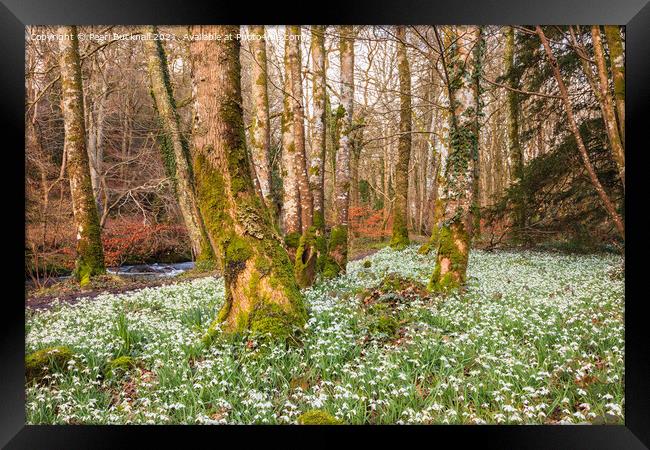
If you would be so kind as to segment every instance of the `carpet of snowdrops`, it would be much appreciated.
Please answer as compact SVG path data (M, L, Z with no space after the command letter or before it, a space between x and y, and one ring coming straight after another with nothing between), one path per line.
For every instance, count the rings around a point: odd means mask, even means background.
M224 299L223 279L210 277L116 295L108 294L70 304L56 304L49 311L28 312L26 346L28 352L55 345L66 345L75 352L67 370L53 373L37 384L27 384L27 423L149 424L293 424L301 413L314 409L325 410L347 424L489 424L596 423L604 417L615 424L624 422L624 278L610 275L624 263L618 255L570 255L555 253L473 251L468 268L468 289L462 294L415 299L399 306L403 325L399 339L387 340L367 327L362 306L363 290L377 285L388 274L393 273L426 283L434 265L435 255L421 256L414 245L399 253L386 248L362 260L349 263L347 274L303 291L310 316L298 345L257 343L246 340L219 340L204 349L199 342ZM102 377L106 361L127 353L139 363L118 377Z

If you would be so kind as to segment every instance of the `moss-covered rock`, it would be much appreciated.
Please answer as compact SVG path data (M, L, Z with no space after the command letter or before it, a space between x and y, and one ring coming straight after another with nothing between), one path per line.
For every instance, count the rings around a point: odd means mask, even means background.
M125 373L132 368L136 367L136 361L132 357L128 356L122 356L115 358L107 363L103 374L107 377L117 376L121 375Z
M38 381L44 376L58 370L61 371L67 370L67 362L73 358L73 353L68 347L62 346L55 346L42 349L26 355L25 360L25 374L28 381Z
M303 425L341 425L343 421L341 421L329 413L322 410L313 409L301 414L298 418L298 424Z

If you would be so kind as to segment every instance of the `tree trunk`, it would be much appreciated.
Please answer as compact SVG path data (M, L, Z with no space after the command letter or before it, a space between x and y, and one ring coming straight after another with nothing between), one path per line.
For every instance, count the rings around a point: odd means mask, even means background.
M313 113L315 118L313 127L311 157L309 173L310 177L310 184L313 200L313 223L319 230L324 230L324 167L326 143L326 85L325 62L326 57L325 50L324 26L311 26L311 50L313 81Z
M289 67L289 45L285 45L284 56L285 73L283 87L283 112L281 122L282 155L283 203L282 211L285 237L290 256L294 258L302 230L301 219L301 205L295 153L296 151L293 128L294 121L291 103L291 75Z
M300 292L293 276L292 265L262 201L255 191L244 134L241 88L240 43L234 36L239 33L239 26L194 26L191 33L195 35L206 33L234 38L219 40L194 40L190 43L195 99L193 141L195 171L199 203L209 235L221 252L226 291L225 303L203 341L210 342L220 329L228 333L250 331L255 335L269 335L279 338L290 337L294 328L303 326L306 315Z
M144 43L147 53L152 95L161 130L159 138L163 159L167 174L172 179L174 190L196 261L209 263L214 260L215 253L204 226L195 195L194 177L190 165L190 156L187 140L183 136L168 71L166 55L161 40L145 39ZM157 27L149 26L144 31L153 35L157 34Z
M625 233L624 224L615 207L604 190L590 161L587 150L580 134L578 126L575 120L569 99L567 89L562 79L557 60L553 54L547 39L541 27L538 24L536 31L543 45L551 66L559 88L569 124L577 144L578 149L586 169L594 187L602 202L604 207L614 224L622 238L625 239Z
M412 140L411 135L412 128L411 109L411 86L410 71L406 49L406 35L405 26L398 26L396 31L397 39L397 58L400 95L400 132L398 140L398 157L395 176L395 195L393 220L390 246L394 249L403 249L409 244L408 227L408 208L409 172L409 164Z
M103 206L101 200L101 179L103 156L103 131L106 107L106 102L108 94L108 88L104 77L102 77L102 86L99 94L90 111L86 111L88 118L88 127L87 131L88 137L88 150L91 180L93 191L93 195L97 204L98 216L101 217L103 213Z
M474 64L472 68L472 83L474 91L474 108L473 112L474 130L474 137L472 143L472 153L471 157L472 167L472 198L470 227L467 232L472 240L480 237L480 175L480 119L482 112L482 99L481 101L482 89L480 83L482 67L482 62L485 45L481 26L475 28L475 43L473 51Z
M446 172L445 197L448 216L439 231L436 264L429 285L430 290L445 291L465 285L471 235L467 232L470 227L473 178L473 171L471 162L474 143L478 139L475 120L476 91L473 86L472 73L476 64L475 53L471 52L476 36L475 27L459 27L456 34L457 42L452 55L446 63L450 77L448 89L452 95L450 99L451 121L451 134L449 155L446 160Z
M271 186L270 137L270 124L268 90L268 79L266 45L265 38L253 38L250 44L253 59L251 91L253 102L253 119L250 133L251 151L254 166L262 195L267 206L276 215L275 206L272 200ZM258 26L249 26L249 32L257 37L265 35L265 28L262 24Z
M613 158L617 164L619 175L624 187L625 187L625 157L623 145L617 124L617 120L613 102L609 88L609 82L604 52L601 40L600 27L594 24L591 29L592 39L599 82L600 97L606 130L610 143Z
M614 93L619 129L619 133L624 147L625 143L625 57L622 43L620 27L613 25L605 25L604 28L606 36L610 59L610 63L614 82Z
M313 198L307 170L307 162L305 144L304 113L301 67L301 55L300 46L301 30L300 26L288 26L285 44L289 49L289 64L287 68L287 75L290 79L291 93L291 104L293 120L293 134L295 150L294 154L298 188L300 193L301 229L301 235L295 255L295 277L300 287L306 287L312 284L316 274L316 266L317 252L315 246L316 233L312 227L313 219Z
M300 26L292 26L287 27L289 40L285 41L289 48L289 60L288 73L290 74L291 92L291 104L293 120L293 128L298 188L300 192L301 216L301 225L303 234L312 225L313 217L313 202L307 171L307 164L305 144L303 96L301 69L301 56L300 45L301 31Z
M59 41L62 94L62 106L65 130L64 151L67 155L67 166L77 238L76 248L77 254L74 275L83 287L94 276L105 273L104 259L98 214L92 188L88 155L86 147L81 70L76 26L61 26L57 33L66 37Z
M353 26L341 26L339 43L341 64L341 114L341 126L338 150L336 156L335 204L337 216L336 224L331 231L329 245L329 253L335 262L340 272L345 273L347 264L348 252L348 218L349 196L351 139L354 95L354 31Z
M513 90L518 88L518 81L513 72L515 35L514 28L511 26L506 29L506 47L504 55L504 69L507 80L507 84L511 89L507 90L508 138L508 150L510 157L511 164L510 179L510 184L513 185L520 183L523 175L523 154L519 138L519 94ZM525 226L525 209L523 195L518 195L512 211L512 221L518 238L520 233Z

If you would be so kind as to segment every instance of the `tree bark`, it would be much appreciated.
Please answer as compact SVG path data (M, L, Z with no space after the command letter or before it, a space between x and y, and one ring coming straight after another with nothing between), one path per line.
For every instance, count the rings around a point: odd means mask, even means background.
M339 43L341 66L341 106L341 127L336 162L335 202L337 216L336 224L331 231L329 243L329 253L338 267L339 272L345 273L348 259L348 225L350 166L350 157L352 142L351 138L354 94L354 31L353 26L340 26L340 36Z
M474 90L474 101L473 120L474 124L471 161L472 165L472 198L470 227L467 232L472 240L480 237L480 223L481 219L480 212L480 157L480 119L482 112L482 99L481 101L482 90L480 82L482 74L482 63L484 48L485 45L481 25L475 28L475 42L473 50L474 63L472 69L472 86Z
M408 205L409 175L409 165L412 141L411 134L412 129L411 108L411 86L410 71L406 49L406 35L405 26L398 26L396 31L397 39L397 58L400 94L400 133L398 139L398 156L395 177L395 194L392 233L390 245L393 249L403 249L409 244L408 227Z
M313 201L307 171L307 162L305 144L303 95L301 69L301 56L300 45L301 31L300 26L289 26L287 29L289 39L285 42L289 47L289 69L291 84L291 104L293 120L293 128L297 175L297 182L300 193L301 215L301 222L302 232L305 233L312 224L313 218Z
M619 130L623 146L625 146L625 58L621 36L620 26L606 25L604 27L610 59L610 63L614 82L614 93Z
M74 275L83 287L94 276L105 273L104 259L98 213L93 193L86 142L83 105L83 93L77 31L76 26L61 26L57 33L65 37L59 41L62 94L62 106L65 130L64 151L67 155L67 169L69 178L77 240L76 247L77 254Z
M167 66L167 59L161 40L145 39L144 44L147 52L148 64L152 95L161 130L160 141L163 160L168 175L173 181L174 191L190 241L194 258L199 262L213 262L215 253L204 226L203 221L197 204L194 183L194 178L191 168L189 149L187 141L181 131L180 119L178 115ZM157 34L157 26L151 26L144 29L145 33Z
M199 203L209 235L221 252L226 291L225 303L205 337L204 342L210 342L220 329L228 333L249 331L256 335L270 335L277 338L286 338L292 335L293 328L303 326L306 315L300 292L293 276L292 265L262 201L255 191L244 134L241 88L240 43L234 36L239 33L239 26L193 26L192 35L210 34L234 38L218 40L193 40L190 44L190 53L193 66L194 126L192 137L195 170Z
M285 73L283 87L283 112L281 122L283 181L283 203L282 214L287 246L291 258L295 257L295 253L302 230L301 217L301 204L296 163L296 157L295 136L293 130L294 119L291 103L291 74L289 66L289 45L285 45L284 56Z
M311 48L313 87L313 108L314 120L310 166L309 171L309 178L313 201L313 223L320 231L324 230L325 223L324 218L324 166L326 146L326 85L325 62L326 57L325 50L324 26L311 26Z
M450 76L448 89L451 94L450 102L451 120L451 134L449 155L446 159L446 169L445 200L448 215L439 231L437 258L428 289L435 291L446 291L460 287L465 284L471 237L468 232L470 228L473 178L472 157L473 147L478 139L475 120L476 90L473 85L472 71L477 63L475 53L471 51L475 43L476 35L476 27L459 27L454 38L457 42L446 64Z
M619 131L614 105L609 88L609 82L603 47L601 40L600 27L594 24L591 29L592 40L594 48L594 53L599 81L598 85L600 92L600 97L606 130L610 143L613 158L617 164L619 175L624 187L625 187L625 157L623 145Z
M256 38L265 35L265 28L262 24L258 26L249 26L250 33L256 36L250 43L252 58L253 56L251 92L253 100L253 120L250 132L251 151L254 166L262 195L267 206L276 215L275 206L272 200L271 186L270 137L270 124L268 90L268 75L266 45L265 38Z
M542 43L552 68L557 83L560 90L562 99L566 112L568 121L576 142L579 152L592 183L596 191L602 202L604 207L622 238L625 239L625 230L623 221L617 212L613 204L604 190L589 159L588 153L581 136L572 109L569 99L567 89L561 76L557 60L553 54L547 39L541 27L538 24L536 31Z
M504 56L504 68L507 79L507 84L511 89L507 89L508 139L508 150L511 162L510 181L510 185L515 185L521 182L523 175L523 153L519 137L519 94L513 90L518 88L518 80L513 72L515 36L514 27L511 26L506 29L506 46ZM525 226L525 220L526 218L524 200L523 196L519 195L516 200L512 212L512 220L517 236Z

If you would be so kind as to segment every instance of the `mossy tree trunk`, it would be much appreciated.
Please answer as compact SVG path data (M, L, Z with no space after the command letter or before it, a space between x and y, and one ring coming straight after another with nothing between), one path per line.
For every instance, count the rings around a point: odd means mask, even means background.
M196 40L189 43L193 70L192 77L195 97L194 122L192 141L194 152L194 164L199 203L209 235L221 252L226 290L225 303L213 325L206 336L207 342L217 331L217 323L227 334L248 330L255 334L270 334L275 337L286 338L295 328L303 326L306 314L299 289L294 278L292 265L261 198L256 194L244 133L241 86L240 44L238 39ZM239 26L196 26L191 29L193 34L207 33L224 36L235 36L239 31Z
M267 206L273 213L277 214L273 200L272 191L270 149L270 127L267 60L266 43L265 38L253 38L250 44L253 61L252 68L252 74L251 93L253 101L253 115L250 133L251 152L254 166L262 195ZM265 28L262 24L258 26L249 26L249 32L257 37L265 35Z
M625 144L625 57L622 43L620 27L615 25L605 25L604 27L610 59L610 65L612 72L614 84L614 93L619 130L623 147Z
M450 96L451 125L450 130L451 135L449 154L446 160L446 182L444 190L446 205L448 214L439 231L438 242L438 249L435 266L429 285L430 290L445 291L459 287L465 284L471 237L468 232L470 228L473 179L472 154L477 138L476 121L476 90L473 85L472 74L476 53L471 51L476 43L476 27L458 27L453 38L456 43L446 61Z
M316 231L313 225L313 197L308 175L305 142L303 96L301 68L301 53L300 44L302 35L300 26L287 26L287 39L285 43L289 48L289 63L287 73L290 77L291 91L291 104L293 120L293 130L296 162L295 163L298 188L300 192L301 235L295 257L295 275L299 286L306 287L312 284L316 274L317 251L316 246Z
M405 26L398 26L396 31L397 41L397 58L400 95L400 116L398 144L398 155L395 176L395 198L393 208L393 220L390 246L395 249L402 249L409 244L408 227L408 203L409 177L409 165L412 140L411 133L412 129L411 106L411 77L406 48L406 33Z
M338 268L339 272L345 273L348 256L348 228L349 224L348 215L349 206L350 160L352 141L352 126L354 91L354 26L340 26L339 44L341 72L340 78L341 84L340 106L341 126L336 161L335 199L336 213L336 224L330 232L329 245L329 253Z
M164 165L168 176L172 178L174 191L189 238L194 256L197 262L210 263L214 261L215 253L204 226L202 218L196 201L194 179L191 166L188 142L183 135L167 67L167 58L161 40L145 39L144 43L147 54L152 96L154 101L154 105L160 124L161 132L159 137ZM157 34L157 26L146 27L143 31L152 35Z
M511 185L515 185L521 182L523 174L523 152L519 137L519 113L520 109L519 94L512 89L518 89L519 80L513 69L514 63L515 35L514 27L511 26L506 28L506 37L504 57L504 70L506 78L507 86L512 88L507 90L506 96L507 96L508 151L511 165L510 176ZM512 211L512 221L517 239L525 226L526 216L523 195L518 195Z
M65 132L64 143L64 152L67 156L67 166L76 232L76 261L74 275L82 286L87 284L93 276L105 273L104 259L98 213L93 193L86 142L83 103L83 93L77 30L75 26L61 26L57 33L67 38L59 40L62 95L62 106Z
M315 251L316 262L315 273L321 273L327 277L333 269L338 268L326 251L328 246L325 231L325 209L324 182L328 127L328 105L326 89L326 69L325 26L311 26L311 43L310 48L313 79L313 111L314 119L311 142L312 149L309 170L309 181L313 202L313 226L303 238L304 244L311 238ZM298 283L302 286L310 284L313 279L307 279L297 276ZM300 261L296 258L296 267L302 264L302 255Z
M601 200L606 211L622 238L625 239L625 229L623 221L600 182L591 162L589 158L587 150L580 134L578 126L574 116L567 89L561 75L558 62L540 25L536 26L536 32L539 37L551 66L555 78L558 85L570 128L577 144L578 150L593 186Z

